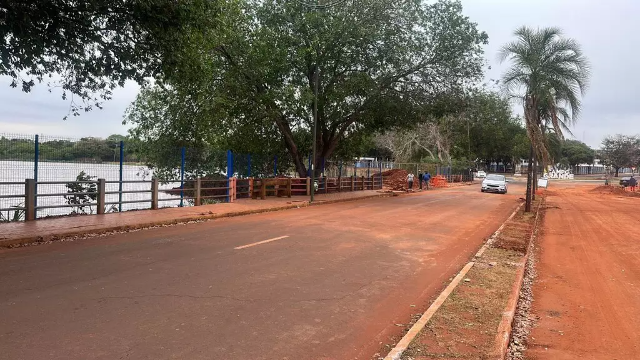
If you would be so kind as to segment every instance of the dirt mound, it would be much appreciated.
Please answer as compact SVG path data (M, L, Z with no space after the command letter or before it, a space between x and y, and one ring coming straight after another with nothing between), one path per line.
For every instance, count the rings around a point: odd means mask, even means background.
M408 186L407 181L407 177L408 173L406 170L398 169L392 169L382 173L384 186L386 188L397 191L406 191ZM414 180L414 188L419 185L417 182L417 175Z
M603 185L595 188L590 191L595 193L602 194L608 194L622 196L636 197L640 197L640 192L636 192L626 191L621 187L615 186L609 186Z

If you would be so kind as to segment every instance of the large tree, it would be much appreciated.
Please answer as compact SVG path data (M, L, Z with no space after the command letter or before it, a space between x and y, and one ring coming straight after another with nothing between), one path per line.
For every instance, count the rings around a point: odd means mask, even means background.
M572 166L576 166L580 164L589 164L593 163L595 155L594 151L589 146L582 142L577 140L565 140L562 144L561 151L562 157L566 159L568 164Z
M306 177L306 159L310 149L313 120L314 79L318 74L318 113L316 170L322 158L331 157L341 145L388 127L412 124L447 109L440 100L443 95L460 93L462 88L482 75L482 46L488 38L463 14L460 1L441 0L436 2L405 0L392 2L376 0L338 2L330 8L315 11L305 6L304 2L279 0L273 1L243 0L228 6L224 13L226 32L203 39L193 46L201 61L197 71L189 71L186 67L182 77L162 84L162 91L169 95L183 88L189 88L201 95L197 105L216 103L215 109L207 119L201 116L179 122L216 119L223 129L219 134L227 136L237 128L276 129L297 173ZM133 126L151 128L132 117Z
M618 177L620 168L637 166L640 161L640 138L637 136L631 136L618 134L616 135L607 137L602 141L601 154L605 163L615 169L615 176Z
M11 86L29 92L36 83L47 82L52 87L61 87L63 98L70 98L71 112L76 116L81 108L87 111L110 98L112 90L130 80L142 83L149 77L160 75L171 75L174 64L180 62L182 41L186 34L203 32L215 27L214 20L217 14L216 2L208 0L94 0L90 1L58 0L37 1L27 0L8 0L0 2L0 37L2 41L0 48L0 74L12 77Z
M580 97L586 91L589 74L589 64L583 54L580 46L575 40L564 37L561 31L556 28L533 29L526 27L521 27L515 31L516 40L503 46L500 52L501 61L509 60L512 65L503 76L503 84L508 92L519 99L523 103L526 128L531 145L526 198L526 210L531 211L532 184L533 180L532 168L535 154L547 164L549 160L548 147L544 131L545 127L543 121L548 118L557 136L562 137L562 125L559 121L565 119L575 122L579 114L581 103Z

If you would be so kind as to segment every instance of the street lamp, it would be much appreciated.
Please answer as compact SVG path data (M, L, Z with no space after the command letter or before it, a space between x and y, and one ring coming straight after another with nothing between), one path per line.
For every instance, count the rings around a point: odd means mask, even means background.
M318 62L319 55L316 49L316 61L314 75L314 93L313 116L312 143L312 150L311 173L310 202L314 202L315 186L315 167L317 148L316 137L317 139L317 130L318 116L317 112L318 108L318 103L319 81L320 66ZM316 11L330 8L340 3L344 2L344 0L337 0L325 2L321 2L321 0L317 0L314 2L308 2L297 0L297 2Z

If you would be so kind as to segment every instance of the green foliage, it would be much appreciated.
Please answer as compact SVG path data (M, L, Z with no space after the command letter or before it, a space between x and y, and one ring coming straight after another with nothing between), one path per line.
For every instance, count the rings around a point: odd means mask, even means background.
M549 163L549 152L547 139L545 135L547 122L561 140L563 130L576 121L581 107L580 95L586 90L589 76L589 64L583 54L580 46L575 40L563 37L561 30L554 28L531 29L526 27L521 27L515 31L516 40L503 46L500 53L501 60L511 60L512 66L503 76L502 80L506 90L516 98L520 99L524 105L525 123L528 135L538 155Z
M143 93L128 112L126 121L135 125L131 135L160 144L176 144L186 141L208 148L226 146L237 151L257 153L285 148L294 167L300 175L306 174L306 158L311 149L312 112L315 74L319 74L318 131L317 142L319 151L315 163L336 153L348 157L351 145L360 143L374 132L394 126L409 126L431 115L450 110L439 100L445 95L460 93L465 84L482 76L482 47L488 37L463 15L460 1L442 0L436 2L396 1L392 3L374 0L342 2L322 11L314 11L298 1L274 1L242 0L224 3L220 20L226 25L221 31L203 33L183 39L192 56L179 65L179 76L174 76Z
M76 141L68 140L40 140L39 147L39 159L42 161L63 161L102 162L117 162L120 158L120 151L119 146L121 140L125 141L124 157L124 161L129 162L135 162L140 161L139 152L140 145L138 141L126 137L121 135L111 135L106 139L94 138L92 137L82 138ZM0 137L0 160L8 160L33 161L35 152L35 141L32 139L21 139Z
M602 141L601 154L605 164L613 167L616 171L616 176L618 176L618 171L620 168L637 166L640 162L640 138L637 136L631 136L619 134L607 137Z
M566 140L562 143L561 152L562 158L566 159L567 163L572 166L585 163L589 164L593 163L595 155L594 151L590 147L583 143L579 141L575 140Z
M396 129L380 134L376 139L377 145L382 149L389 150L397 161L416 161L440 164L447 166L457 161L467 164L461 167L467 168L475 162L487 164L494 162L510 163L520 158L519 146L528 141L520 120L513 115L508 100L494 92L482 89L476 89L469 92L464 98L460 98L457 113L437 118L431 118L425 123L408 130Z
M28 93L36 83L47 82L50 87L61 87L63 99L71 98L71 112L77 116L81 110L89 111L111 97L111 91L117 86L121 86L129 79L142 84L147 77L163 74L167 76L172 75L174 66L182 57L182 35L195 31L202 31L215 27L216 2L207 0L102 0L88 1L54 0L43 1L7 0L0 5L0 38L4 40L0 51L0 75L7 75L13 79L11 86ZM78 97L83 103L78 105L73 98Z
M97 199L97 184L93 182L96 177L88 175L82 170L77 176L75 182L66 183L67 192L69 195L64 196L66 204L73 205L73 209L72 214L81 214L93 213L92 203L95 203Z
M24 203L21 203L21 204L14 206L11 207L16 209L12 211L6 211L6 216L4 212L0 212L0 222L14 222L21 221L25 219L25 210L19 209L16 208L24 207Z

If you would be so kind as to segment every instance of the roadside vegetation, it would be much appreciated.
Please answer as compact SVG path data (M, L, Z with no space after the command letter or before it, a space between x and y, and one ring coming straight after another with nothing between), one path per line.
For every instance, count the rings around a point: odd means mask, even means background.
M522 207L519 212L506 224L502 231L480 257L474 260L474 264L465 277L438 310L403 355L403 360L448 359L487 359L494 358L499 324L505 311L516 280L518 271L523 271L524 261L535 224L536 216L535 212L526 213ZM534 209L538 209L540 198L534 204Z

